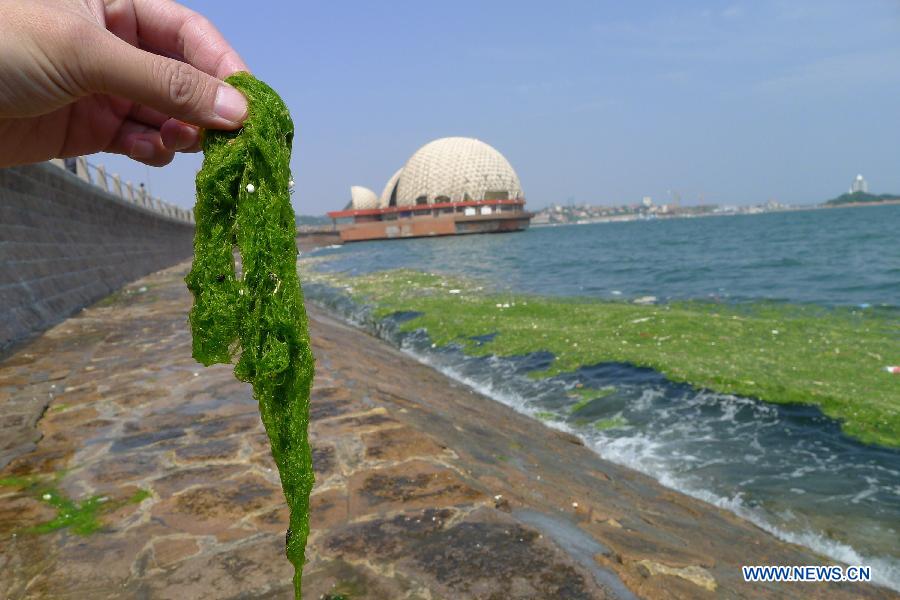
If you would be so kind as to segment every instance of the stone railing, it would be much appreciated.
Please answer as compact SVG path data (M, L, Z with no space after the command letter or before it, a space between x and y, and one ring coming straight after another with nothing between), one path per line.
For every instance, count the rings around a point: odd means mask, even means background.
M71 159L53 159L50 163L75 175L82 180L95 185L125 201L152 211L170 218L194 224L193 211L186 210L149 195L143 186L136 187L130 182L123 182L118 174L108 174L103 165L93 165L84 156Z

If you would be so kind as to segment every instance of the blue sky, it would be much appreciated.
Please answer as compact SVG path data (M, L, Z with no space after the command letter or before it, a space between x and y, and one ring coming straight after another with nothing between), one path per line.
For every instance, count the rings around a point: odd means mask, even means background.
M301 214L321 214L345 205L351 185L364 185L380 192L390 175L421 145L437 137L460 135L481 138L504 153L518 172L531 208L554 203L632 204L646 194L663 203L676 191L685 203L749 204L774 198L789 203L814 203L844 192L858 171L867 177L872 192L900 192L900 0L763 0L740 2L558 0L554 2L491 0L424 1L258 1L254 3L203 0L184 2L216 23L256 73L283 94L298 128L292 165L298 189L293 202ZM184 207L193 205L193 181L201 157L185 155L163 169L150 169L116 156L91 157L134 181L147 181L153 193Z

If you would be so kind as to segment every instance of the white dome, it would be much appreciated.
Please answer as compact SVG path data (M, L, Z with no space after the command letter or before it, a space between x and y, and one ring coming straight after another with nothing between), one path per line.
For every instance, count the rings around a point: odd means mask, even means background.
M381 199L386 207L385 194L388 202L393 188L391 184L399 175L396 198L397 205L404 206L425 202L432 204L436 202L494 199L514 199L524 197L517 174L505 157L489 145L473 138L451 137L430 142L417 151L408 161L401 171L389 183Z
M393 192L403 170L402 166L401 168L397 170L388 182L383 191L379 201L379 207L383 208L390 206L390 198Z
M365 210L378 208L378 197L375 192L367 188L359 186L351 186L351 206L353 210Z

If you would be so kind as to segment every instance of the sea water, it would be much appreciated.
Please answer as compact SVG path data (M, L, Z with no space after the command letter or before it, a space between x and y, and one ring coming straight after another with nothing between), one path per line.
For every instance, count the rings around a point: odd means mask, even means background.
M900 451L858 443L841 433L839 425L814 407L776 405L671 383L654 371L618 364L587 365L575 373L537 382L524 374L553 360L545 352L517 358L467 357L457 348L433 348L425 333L399 334L396 326L403 316L377 323L332 290L309 285L308 296L368 325L424 362L508 405L579 436L602 457L646 473L666 485L727 509L784 538L846 563L872 565L874 579L900 591ZM473 276L491 282L496 287L539 294L626 300L650 295L662 302L673 299L713 299L730 302L769 301L896 310L900 323L900 206L856 208L538 228L517 234L360 243L316 252L331 257L316 268L354 274L401 267ZM609 386L616 391L573 416L571 390L580 385L596 389ZM605 419L620 425L601 430L587 424Z

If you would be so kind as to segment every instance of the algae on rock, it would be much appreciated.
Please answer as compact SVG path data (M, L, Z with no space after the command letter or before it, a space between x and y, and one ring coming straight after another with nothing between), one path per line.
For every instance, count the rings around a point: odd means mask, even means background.
M290 159L294 130L288 108L274 90L248 73L238 73L225 80L247 96L250 115L238 131L206 131L203 143L204 163L197 177L196 225L193 266L185 280L195 299L190 315L194 358L206 366L237 360L234 372L238 379L252 384L290 511L290 523L286 540L288 558L295 567L294 584L296 598L300 598L304 554L309 528L309 497L314 479L308 436L309 398L315 365L309 342L308 325L296 265L295 217L290 200ZM241 273L236 272L234 248L240 251Z

